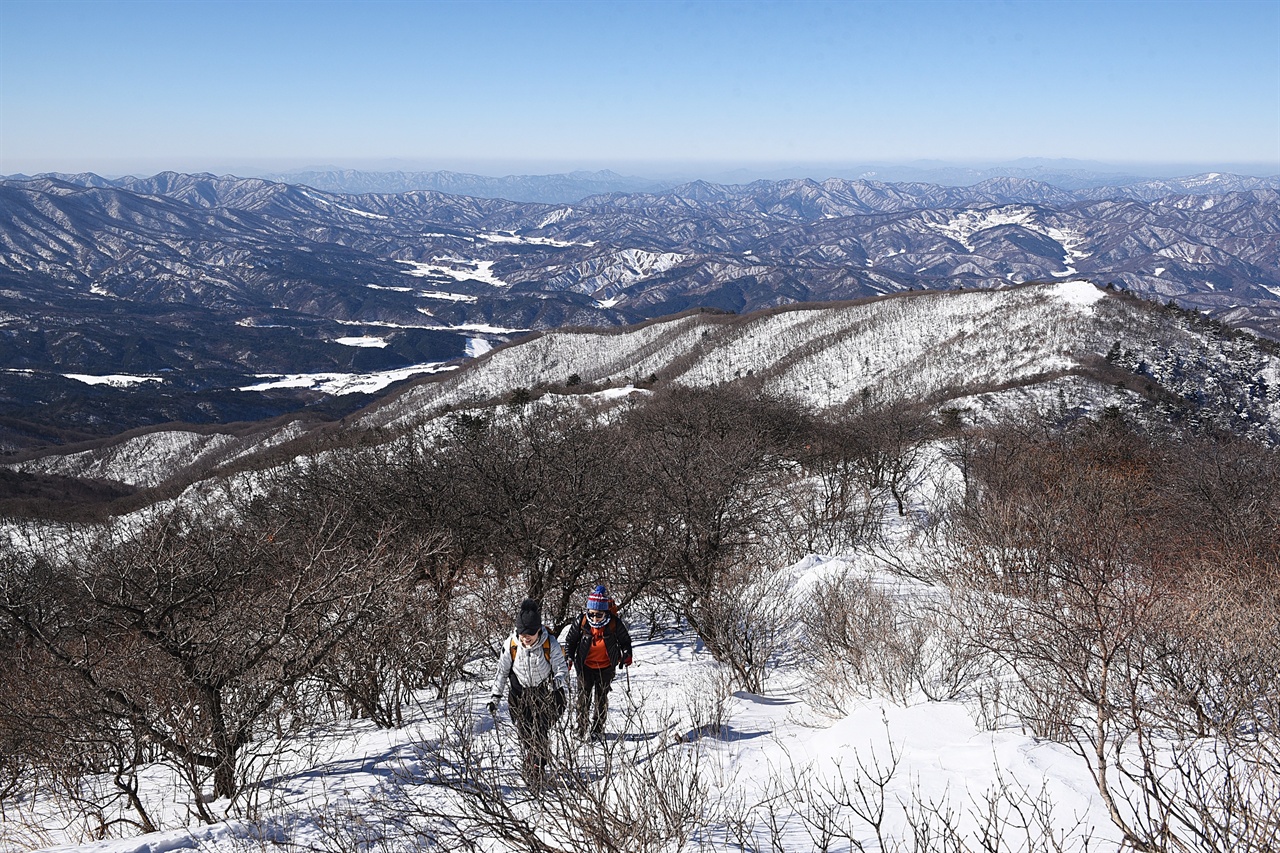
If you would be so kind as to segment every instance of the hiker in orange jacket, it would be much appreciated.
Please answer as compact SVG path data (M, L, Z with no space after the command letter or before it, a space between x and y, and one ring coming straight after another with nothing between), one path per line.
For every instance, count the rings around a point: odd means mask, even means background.
M579 690L576 708L578 737L598 740L603 738L610 688L618 667L628 667L632 661L632 644L629 634L604 586L599 584L588 597L586 609L571 626L565 637L565 649L579 678Z

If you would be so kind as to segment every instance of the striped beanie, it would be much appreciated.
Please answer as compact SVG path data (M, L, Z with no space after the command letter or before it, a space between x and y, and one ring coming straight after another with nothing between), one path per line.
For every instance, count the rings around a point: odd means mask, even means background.
M605 586L602 584L596 586L592 592L588 595L587 602L587 611L603 611L607 612L610 609L609 604L609 598Z

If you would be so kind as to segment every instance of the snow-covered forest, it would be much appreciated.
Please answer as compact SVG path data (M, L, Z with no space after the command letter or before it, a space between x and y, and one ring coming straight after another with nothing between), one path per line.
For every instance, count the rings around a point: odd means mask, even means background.
M869 393L821 410L747 382L701 388L669 384L645 392L514 399L492 408L454 411L411 431L335 434L305 455L200 483L181 498L98 525L15 524L0 573L0 850L76 845L95 850L474 851L1084 851L1270 851L1280 846L1280 456L1271 444L1191 422L1181 430L1109 407L1087 413L1047 410L973 424L956 412ZM557 729L550 785L535 791L526 786L505 705L494 719L484 709L495 661L523 596L540 599L547 624L561 629L597 583L608 583L636 640L635 664L615 681L605 742L584 744Z

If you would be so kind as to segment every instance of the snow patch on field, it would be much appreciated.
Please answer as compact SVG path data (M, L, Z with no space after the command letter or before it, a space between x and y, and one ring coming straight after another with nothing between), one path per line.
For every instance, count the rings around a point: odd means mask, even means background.
M455 293L436 290L418 291L418 295L423 298L468 303L474 303L478 301L478 297L472 295Z
M346 346L368 348L385 348L387 345L387 341L381 338L370 336L361 336L357 337L346 337L335 339L334 343L340 344Z
M526 236L518 235L512 232L497 232L493 233L478 233L475 238L495 243L506 243L524 245L543 245L557 247L567 247L577 245L594 245L594 243L582 244L541 237Z
M405 273L417 277L431 278L446 277L459 281L478 281L500 288L507 288L511 286L492 273L493 261L474 261L453 257L440 256L432 259L432 262L398 261L412 268Z
M446 327L451 331L473 332L481 334L498 334L502 335L511 334L521 334L529 330L523 329L512 328L480 323L469 323Z
M109 375L96 375L65 373L63 377L91 385L104 385L119 388L125 388L151 382L159 383L163 381L160 377L113 374Z
M457 369L453 366L436 362L365 374L331 373L291 374L287 375L271 374L258 375L266 381L239 388L243 391L263 391L281 388L302 388L336 396L358 393L375 393L393 383L413 376L437 373Z
M941 222L925 220L925 225L960 243L968 250L972 252L975 248L970 241L973 235L990 228L1007 225L1017 225L1024 226L1035 217L1034 208L1019 206L969 210L960 212Z

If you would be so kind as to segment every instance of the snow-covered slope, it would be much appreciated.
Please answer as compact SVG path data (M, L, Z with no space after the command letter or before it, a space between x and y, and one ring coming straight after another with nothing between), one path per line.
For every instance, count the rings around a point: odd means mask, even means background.
M303 430L297 422L281 428L240 436L217 432L200 433L182 429L149 432L98 448L65 454L52 454L13 464L14 470L94 480L108 480L139 488L151 488L199 470L227 464L247 455L261 452L301 434Z
M860 396L927 401L981 413L1050 406L1086 409L1145 401L1180 407L1194 414L1229 419L1232 427L1274 438L1280 426L1280 358L1262 342L1225 331L1191 314L1122 298L1081 280L1003 290L906 294L858 303L788 308L740 316L698 312L615 331L585 330L551 332L489 352L454 374L416 385L347 419L351 428L411 429L449 409L503 403L518 390L574 395L638 384L671 383L702 387L740 380L817 408L841 405ZM19 464L22 470L119 481L147 487L253 453L294 435L272 432L230 441L227 436L161 431L79 454L45 456Z
M492 352L487 358L441 382L420 385L367 412L359 423L370 426L404 426L449 407L502 399L517 389L560 388L575 374L584 384L626 384L653 379L702 387L751 377L769 391L819 407L839 405L863 393L942 402L982 391L1052 381L1066 374L1095 372L1113 350L1134 354L1132 360L1158 382L1199 382L1207 376L1231 375L1256 387L1275 387L1280 361L1250 341L1223 342L1184 317L1161 314L1112 296L1083 280L997 291L914 294L830 307L800 307L737 317L700 313L617 332L589 330L555 332ZM1237 400L1261 422L1280 423L1280 401L1263 396ZM1186 355L1168 377L1149 372L1163 359Z

